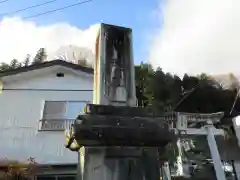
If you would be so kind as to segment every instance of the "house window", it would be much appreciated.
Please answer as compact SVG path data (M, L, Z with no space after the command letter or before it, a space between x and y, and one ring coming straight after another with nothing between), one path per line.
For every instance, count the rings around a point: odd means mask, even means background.
M79 114L81 113L86 102L80 101L46 101L44 107L42 120L41 118L40 123L40 130L50 130L61 131L66 129L69 128Z
M43 118L44 119L63 119L65 115L66 109L66 101L46 101L44 105Z

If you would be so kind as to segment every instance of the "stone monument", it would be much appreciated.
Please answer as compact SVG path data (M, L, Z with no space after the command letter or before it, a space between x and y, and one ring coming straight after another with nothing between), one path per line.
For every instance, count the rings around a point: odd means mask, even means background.
M131 29L113 26L102 24L100 30L96 43L96 59L94 69L94 104L110 105L136 106L135 79L133 59L132 50L132 34Z
M159 114L150 109L137 107L137 102L135 90L135 80L134 65L132 51L132 29L104 24L102 23L96 43L96 59L94 67L94 95L93 104L87 104L83 114L80 114L72 127L71 133L68 137L67 147L74 150L79 150L81 155L79 161L81 172L80 178L84 180L160 180L160 164L159 159L165 146L175 138L174 133L170 128L166 120L165 115Z

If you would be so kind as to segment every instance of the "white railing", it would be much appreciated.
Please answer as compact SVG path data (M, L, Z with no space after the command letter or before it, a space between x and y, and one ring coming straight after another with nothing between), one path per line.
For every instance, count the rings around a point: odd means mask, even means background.
M39 121L39 130L44 131L63 131L70 128L73 123L74 123L75 119L43 119Z

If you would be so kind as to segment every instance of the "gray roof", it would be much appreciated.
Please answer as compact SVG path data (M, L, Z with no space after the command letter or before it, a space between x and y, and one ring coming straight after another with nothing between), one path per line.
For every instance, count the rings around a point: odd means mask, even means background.
M2 77L14 75L21 73L30 71L44 68L57 65L63 66L71 69L81 71L86 73L93 74L93 69L91 68L85 67L81 65L77 64L74 64L66 61L60 60L51 60L53 61L48 61L41 63L34 64L29 66L26 66L14 69L4 71L0 72L0 77Z

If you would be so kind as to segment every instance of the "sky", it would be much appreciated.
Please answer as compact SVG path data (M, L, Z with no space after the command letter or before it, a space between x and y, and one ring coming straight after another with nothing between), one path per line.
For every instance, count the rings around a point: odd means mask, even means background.
M140 1L134 0L130 1L124 0L94 0L88 3L53 13L34 18L26 19L27 17L68 5L83 1L84 0L59 0L40 7L31 9L20 13L5 16L4 12L9 12L33 5L45 2L50 0L9 0L8 2L0 3L0 32L0 61L8 62L14 58L22 60L29 54L33 56L40 47L46 47L49 53L56 51L60 46L73 45L94 49L95 36L98 29L98 24L102 22L117 25L133 28L134 59L136 65L142 61L147 62L152 64L154 68L160 67L166 72L170 72L181 76L185 73L196 75L204 72L210 74L218 74L233 73L239 76L240 54L239 48L240 46L240 0L156 0Z
M154 36L149 48L150 49L148 59L155 67L160 66L167 72L173 72L179 75L186 73L195 75L204 72L211 75L233 73L239 77L240 73L240 14L240 0L169 0L162 8L162 12L157 10L161 25Z
M102 22L117 25L129 27L133 29L134 50L134 55L135 63L139 63L142 61L146 61L147 56L146 43L148 40L147 32L153 24L154 17L151 11L160 3L156 0L144 1L140 2L136 1L120 0L92 0L91 2L53 13L33 18L25 18L34 15L83 1L84 0L58 0L40 7L34 8L15 14L4 14L33 5L43 3L50 0L9 0L8 2L0 3L0 30L0 48L2 51L2 55L0 55L0 61L8 62L12 59L15 58L20 60L25 58L27 54L34 55L39 48L44 47L51 53L56 51L60 46L75 45L92 49L94 49L95 36L99 27L98 24Z

